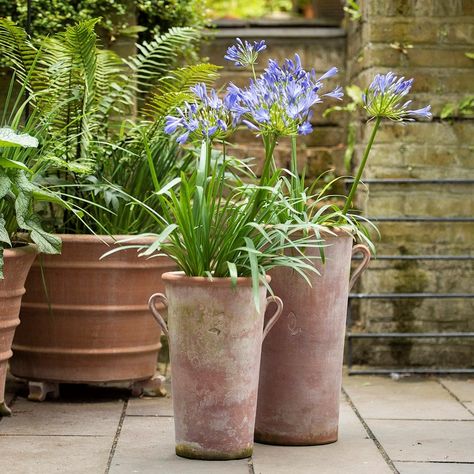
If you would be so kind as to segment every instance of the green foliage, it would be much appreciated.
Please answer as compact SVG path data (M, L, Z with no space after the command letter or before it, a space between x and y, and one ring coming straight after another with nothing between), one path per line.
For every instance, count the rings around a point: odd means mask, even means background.
M246 169L243 163L224 154L212 157L210 141L204 141L193 173L189 176L183 173L180 177L157 189L156 194L161 203L161 213L156 213L153 208L148 207L149 212L161 223L162 233L153 235L157 238L151 246L129 245L113 250L107 254L127 248L137 248L140 256L151 257L163 252L171 257L187 276L230 277L236 285L238 276L252 277L255 300L258 309L258 286L263 283L268 286L264 276L271 268L282 266L290 267L307 279L305 272L316 271L302 250L307 246L320 245L320 241L302 233L303 228L307 228L309 224L278 223L273 226L275 213L285 202L278 180L279 172L270 180L276 183L270 190L267 186L262 197L260 185L244 184L239 177Z
M184 27L189 26L199 30L203 28L209 23L208 12L208 4L213 2L206 0L136 0L136 7L138 24L147 28L146 33L142 36L149 38L155 34L165 32L174 27Z
M440 113L440 118L444 120L445 119L451 119L465 117L472 117L474 114L474 95L470 95L465 97L456 103L446 103Z
M67 167L67 171L45 176L48 183L57 186L84 209L82 220L78 220L75 212L66 211L61 225L58 215L53 217L55 228L62 232L91 232L128 234L147 230L155 224L149 216L131 203L129 194L158 207L159 203L152 194L154 182L167 182L189 165L189 152L178 150L176 143L163 133L163 120L168 111L180 105L190 86L200 81L209 82L215 78L217 67L203 64L172 70L181 61L183 49L199 41L199 32L191 28L173 28L138 47L137 55L123 60L114 53L98 47L99 39L95 29L98 20L92 19L68 27L65 31L39 41L31 41L23 31L8 20L0 20L0 48L9 51L17 81L23 89L28 89L31 94L30 106L47 126L47 137L41 149L42 161L56 167ZM35 58L26 75L25 57L31 63L31 57Z
M37 160L34 168L29 168L25 163L26 159L30 153L29 149L38 147L38 141L27 133L17 134L12 128L0 128L0 135L0 203L0 279L3 278L3 249L14 244L16 233L20 230L29 234L32 241L36 243L40 252L49 253L59 253L61 246L61 242L59 238L47 232L43 227L43 222L35 204L41 202L47 202L62 205L66 205L59 195L48 190L36 182L38 165ZM27 127L31 127L31 120L27 122ZM16 126L18 117L13 118Z
M265 16L271 13L284 11L285 12L291 12L293 8L293 2L290 0L230 0L215 0L209 3L211 16L215 18L225 18L229 17L234 18L256 18Z
M108 43L113 42L118 35L123 34L135 36L140 33L144 39L150 40L154 35L165 32L174 27L180 27L191 26L197 29L203 28L208 22L206 0L66 0L33 0L31 15L32 21L31 30L35 36L53 34L77 23L100 17L100 24L103 35ZM25 28L27 20L27 0L0 0L0 11L3 16L11 19ZM135 15L139 25L135 25Z
M360 10L360 6L357 1L358 0L346 0L345 5L342 9L349 15L349 19L352 21L360 21L362 14Z

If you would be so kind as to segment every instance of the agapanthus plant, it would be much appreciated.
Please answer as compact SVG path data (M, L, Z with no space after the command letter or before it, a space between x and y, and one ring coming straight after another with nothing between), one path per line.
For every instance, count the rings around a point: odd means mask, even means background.
M222 142L232 133L240 119L233 109L233 97L229 94L221 100L214 89L209 90L201 83L191 89L194 99L176 110L176 114L166 117L165 132L176 135L178 143L201 142L201 152L197 158L194 172L189 176L184 174L155 191L161 203L161 215L149 209L163 230L156 237L155 243L148 248L131 244L121 248L137 248L140 255L149 257L164 252L174 260L182 271L188 276L229 277L236 283L238 277L252 277L255 301L259 308L259 284L268 285L264 276L272 267L288 266L306 278L305 272L317 271L303 251L306 246L317 246L322 243L313 235L301 231L307 227L307 223L275 223L274 213L286 205L286 198L283 193L278 170L270 177L266 186L244 183L240 177L247 167L239 160L225 156L225 145L218 157L212 155L213 147ZM255 181L255 176L250 174L251 181Z
M261 51L265 50L267 46L263 40L253 42L253 44L247 41L243 42L240 38L236 38L236 44L229 47L225 56L224 57L225 59L233 62L235 66L241 67L245 67L249 66L253 67L257 61L258 55Z
M217 93L213 88L208 92L205 83L199 83L190 89L195 97L195 101L191 103L186 102L184 106L176 109L177 116L167 116L164 131L167 133L172 134L178 131L182 132L177 138L178 143L182 144L189 140L201 140L206 139L219 140L223 140L232 133L235 122L232 114L224 101L218 97ZM228 96L225 101L229 100Z
M253 77L247 87L228 86L225 96L221 100L216 91L199 84L191 89L194 99L166 118L165 132L176 135L178 143L202 141L201 152L195 171L191 177L183 175L156 192L162 201L163 216L155 216L164 223L164 229L150 249L141 248L142 254L149 256L160 250L166 251L187 275L219 277L253 276L256 296L258 284L265 272L276 265L290 266L301 274L314 268L304 255L304 248L311 245L323 248L321 241L303 230L314 229L316 237L321 225L327 227L347 225L354 233L370 244L367 232L361 225L367 219L347 212L382 118L400 121L430 116L429 109L409 110L410 101L402 102L413 83L391 74L376 77L364 96L365 109L375 124L356 178L343 210L325 200L324 191L315 197L305 185L304 173L300 176L297 169L297 137L312 132L313 107L327 98L342 99L342 91L340 87L324 94L324 81L338 73L335 67L318 77L314 70L305 71L298 55L280 64L272 59L262 74L257 77L254 69L259 53L267 47L264 42L238 42L227 50L226 58L241 67L251 66ZM245 125L264 141L265 159L259 185L245 184L230 171L230 162L224 154L221 160L211 160L211 149L214 143L226 140L239 125ZM275 166L273 154L278 138L291 137L291 168L286 176ZM229 173L236 180L231 183L228 179ZM285 250L294 249L290 256Z
M265 151L264 164L260 179L260 185L265 186L275 166L273 155L278 139L284 137L291 137L291 161L289 185L288 189L293 206L301 210L306 205L301 197L305 195L304 176L299 178L297 167L297 136L311 134L313 129L311 121L314 107L326 98L341 99L343 95L340 86L329 92L324 92L324 81L336 75L338 71L335 67L331 68L324 74L318 75L314 69L308 71L303 68L299 55L295 54L294 59L287 59L280 65L277 61L270 59L267 67L258 78L251 63L253 76L248 87L240 88L231 83L228 88L228 102L236 118L262 138ZM235 50L231 46L225 59L235 59ZM244 53L241 53L240 64L245 67ZM256 48L254 48L252 61L256 62Z
M361 178L369 155L381 122L383 118L398 122L410 122L417 118L428 119L432 117L430 105L420 109L410 110L411 100L406 100L407 93L409 93L413 83L413 79L405 80L405 77L398 77L391 72L385 75L377 74L372 82L362 96L364 108L368 115L370 120L374 121L373 129L366 147L357 173L352 185L343 210L343 214L346 215L349 209Z
M364 107L370 119L375 121L372 132L355 179L342 211L337 205L322 203L322 195L313 196L310 190L305 187L304 171L300 177L297 168L297 136L311 133L313 129L311 122L314 106L322 102L325 97L340 99L344 96L340 87L323 94L324 81L336 75L338 69L334 67L319 77L314 70L306 71L302 66L300 58L296 53L294 60L287 59L281 64L271 59L262 75L256 76L254 66L258 58L258 52L266 47L263 42L251 44L238 41L237 45L229 47L225 58L243 67L250 66L253 72L253 76L248 87L240 88L231 83L228 88L227 102L237 122L241 122L263 139L265 151L265 159L260 184L266 185L272 166L274 170L273 152L279 137L286 136L291 137L291 165L288 179L283 175L289 197L288 205L281 218L287 222L291 214L294 221L310 220L328 225L347 225L367 241L367 233L360 234L360 221L367 221L362 217L348 213L378 129L383 118L398 121L412 121L416 118L431 118L430 106L419 109L409 109L411 101L405 99L413 83L413 79L398 78L391 72L385 75L377 74L363 96Z

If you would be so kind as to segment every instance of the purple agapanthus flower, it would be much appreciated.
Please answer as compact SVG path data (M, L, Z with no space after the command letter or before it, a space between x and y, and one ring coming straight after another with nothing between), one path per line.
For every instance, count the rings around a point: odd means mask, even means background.
M233 117L229 109L225 104L223 100L219 98L216 91L212 89L208 92L206 85L200 82L190 89L196 99L193 103L186 102L184 106L176 109L177 116L166 116L164 129L165 133L170 134L181 132L176 139L178 143L183 144L190 139L224 139L231 131L234 125L233 121Z
M405 77L398 77L391 72L384 75L377 74L370 85L362 96L364 106L370 117L374 117L387 118L394 121L411 121L415 118L422 118L431 119L431 106L427 106L421 109L413 110L408 109L412 101L410 100L403 102L405 96L409 93L413 83L413 79L405 80Z
M236 44L229 47L225 56L223 57L227 60L234 62L234 65L241 67L246 67L250 65L254 65L260 52L266 49L265 41L256 41L252 44L247 41L243 42L240 38L236 38Z
M249 128L262 134L271 134L275 136L291 136L311 133L312 127L310 122L312 115L312 107L316 104L322 102L322 97L326 96L339 99L343 96L340 86L331 92L320 95L324 80L337 74L337 68L332 68L324 74L318 78L314 70L307 71L302 68L300 57L296 54L293 60L287 58L281 66L276 60L270 60L263 74L251 81L248 87L242 89L231 83L227 90L227 100L234 115L235 120L240 120Z

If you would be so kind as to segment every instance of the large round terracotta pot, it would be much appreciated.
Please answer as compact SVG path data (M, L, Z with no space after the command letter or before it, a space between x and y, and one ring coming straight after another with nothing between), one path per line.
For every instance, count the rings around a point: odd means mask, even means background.
M11 347L15 331L20 322L19 318L20 306L22 298L25 292L24 284L28 273L37 253L37 249L36 245L30 244L9 249L5 249L3 254L4 264L4 279L0 279L0 416L10 415L10 409L6 406L4 397L7 368L7 361L12 355Z
M176 445L176 455L189 458L220 460L245 458L252 454L260 359L262 342L282 311L281 299L273 297L266 298L266 286L260 286L259 309L255 305L250 278L239 278L236 287L232 287L231 278L215 278L211 281L203 277L188 277L178 271L163 275L167 295L157 294L150 299L150 308L168 335L170 350ZM168 305L168 330L155 306L156 299ZM267 303L275 301L278 309L273 309L264 330L264 316Z
M286 445L313 445L336 442L338 435L339 401L341 385L346 316L349 290L370 261L370 253L367 247L360 245L353 246L353 236L336 229L334 235L324 233L326 261L324 265L317 259L315 264L321 275L313 274L309 275L312 287L291 269L278 268L270 272L272 290L283 300L284 308L282 316L263 345L256 421L255 440L263 443ZM362 262L349 281L352 255L360 251L364 256ZM308 254L315 257L320 255L320 248L307 249Z
M30 399L43 400L47 391L56 391L57 386L43 383L95 383L151 380L155 373L158 353L160 346L160 329L148 311L147 302L151 294L163 287L160 275L175 268L173 261L166 257L147 259L138 257L135 250L122 251L100 260L101 256L114 246L113 237L86 235L60 235L63 242L61 255L42 255L35 262L26 283L27 295L22 304L21 311L22 326L15 336L13 348L15 354L10 363L12 373L16 376L44 384L30 383ZM141 238L132 243L150 243L154 240Z

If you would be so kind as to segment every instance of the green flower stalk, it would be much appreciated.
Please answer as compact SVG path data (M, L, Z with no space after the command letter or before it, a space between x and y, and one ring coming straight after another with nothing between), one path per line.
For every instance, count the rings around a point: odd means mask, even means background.
M411 100L403 102L405 97L409 92L413 83L413 79L405 80L404 77L399 78L390 72L385 75L377 74L372 82L363 95L363 99L364 107L371 119L375 119L375 123L370 137L366 147L356 176L353 182L342 212L345 216L351 205L362 175L369 155L382 119L385 118L397 122L408 122L413 121L415 117L431 119L430 104L422 109L410 110L408 108L412 101Z

